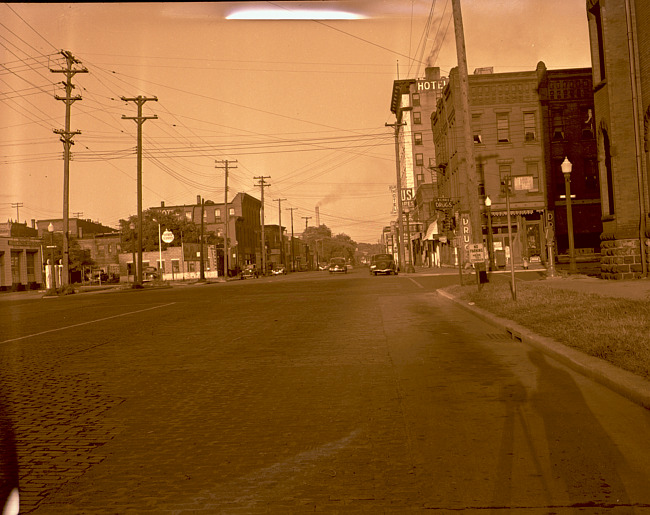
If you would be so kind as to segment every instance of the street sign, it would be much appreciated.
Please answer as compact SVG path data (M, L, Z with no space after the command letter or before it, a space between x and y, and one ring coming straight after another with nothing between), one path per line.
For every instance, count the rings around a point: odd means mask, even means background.
M162 241L168 244L170 243L174 240L174 236L172 232L168 230L165 230L162 235Z
M440 210L447 209L452 209L454 204L452 199L450 198L444 198L440 197L434 200L434 202L435 208Z
M485 260L484 252L484 248L483 244L468 244L469 259L471 263L479 263Z

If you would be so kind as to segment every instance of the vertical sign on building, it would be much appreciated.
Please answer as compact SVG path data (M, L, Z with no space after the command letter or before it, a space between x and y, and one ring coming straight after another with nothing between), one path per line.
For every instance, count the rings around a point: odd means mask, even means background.
M472 232L471 228L470 213L468 212L461 212L460 219L461 217L461 240L463 252L463 259L466 263L469 259L469 247L471 243L471 238Z

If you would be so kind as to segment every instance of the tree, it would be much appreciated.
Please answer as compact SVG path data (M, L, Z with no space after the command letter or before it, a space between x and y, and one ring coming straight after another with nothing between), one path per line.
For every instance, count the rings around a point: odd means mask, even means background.
M84 267L93 266L95 263L91 256L90 250L81 248L76 238L71 236L69 239L69 267L70 271L81 271ZM54 258L54 262L57 263L62 259L63 237L63 233L52 233L52 245L56 247L53 249L45 249L45 259L50 259L51 252ZM45 245L50 245L50 235L45 235Z

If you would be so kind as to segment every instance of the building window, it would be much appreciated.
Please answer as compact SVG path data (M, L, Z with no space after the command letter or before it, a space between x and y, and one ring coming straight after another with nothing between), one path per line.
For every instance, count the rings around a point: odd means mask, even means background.
M584 159L584 169L585 191L594 198L598 196L599 187L598 174L597 162L593 159Z
M552 110L552 141L559 141L564 140L564 127L563 112L560 110Z
M500 187L501 185L500 192L500 196L505 196L506 192L506 188L510 181L511 169L511 165L499 165L499 169ZM512 189L511 192L512 194Z
M417 182L418 186L424 183L425 181L424 174L417 174L416 177Z
M172 268L172 272L175 273L179 273L180 271L180 260L178 259L173 259L171 260Z
M424 162L423 154L421 153L416 153L415 156L415 164L418 166L423 166Z
M506 143L510 141L509 132L509 117L508 113L497 113L497 138L499 143Z
M235 209L231 207L230 209L229 207L229 216L234 216L235 214Z
M26 252L26 263L27 279L28 283L35 282L35 260L36 252Z
M215 221L220 221L221 215L221 211L218 207L216 210L215 208Z
M582 133L582 139L593 139L595 134L594 129L594 125L593 108L582 108L581 111Z
M596 2L593 6L590 12L594 18L596 35L598 46L598 71L599 81L601 82L606 79L605 68L605 61L603 29L600 2Z
M419 112L413 112L413 123L416 124L421 124L421 113Z
M112 254L113 250L113 248L112 244L108 244L108 248L107 251L109 255Z
M429 160L429 165L428 163L429 168L435 168L435 158L430 157Z
M186 220L191 221L192 221L192 212L190 211L186 211L185 214Z
M412 103L413 107L416 107L421 105L420 102L420 94L418 93L414 93L412 96Z
M423 138L422 133L414 133L414 141L415 145L422 145L423 143Z
M535 112L524 112L524 129L525 141L528 142L537 141L536 128Z
M473 140L475 144L483 144L482 138L482 134L480 122L480 115L472 115L472 122Z
M528 162L526 165L527 171L527 175L532 178L532 185L528 191L533 192L539 192L539 170L537 162Z

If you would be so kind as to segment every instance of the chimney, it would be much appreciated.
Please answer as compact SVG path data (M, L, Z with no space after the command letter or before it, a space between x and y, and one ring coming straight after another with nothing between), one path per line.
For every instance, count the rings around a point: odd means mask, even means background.
M201 203L201 196L199 195L197 195L197 205L200 205Z
M161 201L161 206L159 207L164 208L165 206L165 202L163 201Z
M425 69L425 77L427 81L431 82L440 80L441 76L440 75L440 68L438 67L433 67L427 66Z
M319 211L319 207L318 204L315 208L316 219L316 223L317 227L320 227L320 220Z
M31 219L31 227L34 229L36 229L36 221L35 219Z

